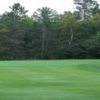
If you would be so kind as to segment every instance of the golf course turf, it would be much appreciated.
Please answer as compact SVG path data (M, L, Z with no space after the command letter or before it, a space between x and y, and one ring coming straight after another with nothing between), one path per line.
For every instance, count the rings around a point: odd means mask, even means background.
M100 60L41 60L33 61L29 60L31 61L0 61L0 100L100 100Z

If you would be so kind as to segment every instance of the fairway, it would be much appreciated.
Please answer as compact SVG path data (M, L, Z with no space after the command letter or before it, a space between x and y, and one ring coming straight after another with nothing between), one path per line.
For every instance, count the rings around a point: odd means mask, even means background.
M0 61L0 100L100 100L100 60L49 60L41 60L37 61Z

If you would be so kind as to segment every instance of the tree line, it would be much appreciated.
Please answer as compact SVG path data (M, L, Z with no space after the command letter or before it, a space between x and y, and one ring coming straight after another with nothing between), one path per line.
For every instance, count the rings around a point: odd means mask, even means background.
M23 59L21 60L28 59L83 59L96 58L96 59L100 58L100 9L99 4L97 1L93 0L74 0L74 4L76 5L76 9L74 12L68 11L66 11L62 14L58 14L56 10L46 7L38 8L36 12L35 11L31 17L30 18L27 14L28 10L25 9L20 3L16 3L8 8L12 9L11 10L10 12L5 12L4 14L0 15L0 59L3 60L18 60Z

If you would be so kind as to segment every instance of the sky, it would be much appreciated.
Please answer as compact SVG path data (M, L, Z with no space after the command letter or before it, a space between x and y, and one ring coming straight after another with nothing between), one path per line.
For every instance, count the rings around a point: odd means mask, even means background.
M32 15L34 11L35 11L39 8L45 7L49 7L57 11L59 12L57 13L63 13L65 11L70 11L68 10L73 11L75 7L74 8L73 0L1 0L0 5L0 14L2 14L6 11L10 11L9 6L11 6L15 3L19 3L24 7L25 7L26 10L29 10L29 12L27 13L30 17Z
M11 6L15 3L19 3L24 7L25 7L26 10L29 10L29 12L27 13L30 17L32 15L34 11L35 11L39 8L45 7L49 7L57 11L59 12L57 13L63 13L65 11L70 11L68 10L73 11L75 10L75 5L73 4L73 0L1 0L0 5L0 14L2 14L6 11L10 11L9 6ZM96 0L99 2L100 4L100 0Z

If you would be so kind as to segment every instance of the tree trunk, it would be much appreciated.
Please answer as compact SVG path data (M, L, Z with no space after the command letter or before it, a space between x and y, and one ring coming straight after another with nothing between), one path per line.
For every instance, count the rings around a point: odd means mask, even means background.
M69 47L70 47L73 40L73 35L74 37L73 30L72 26L69 20L70 31L71 29L71 35L70 40L67 39Z
M41 50L42 48L41 55L41 59L43 59L44 53L45 41L46 29L45 25L43 29L42 40L42 46Z

